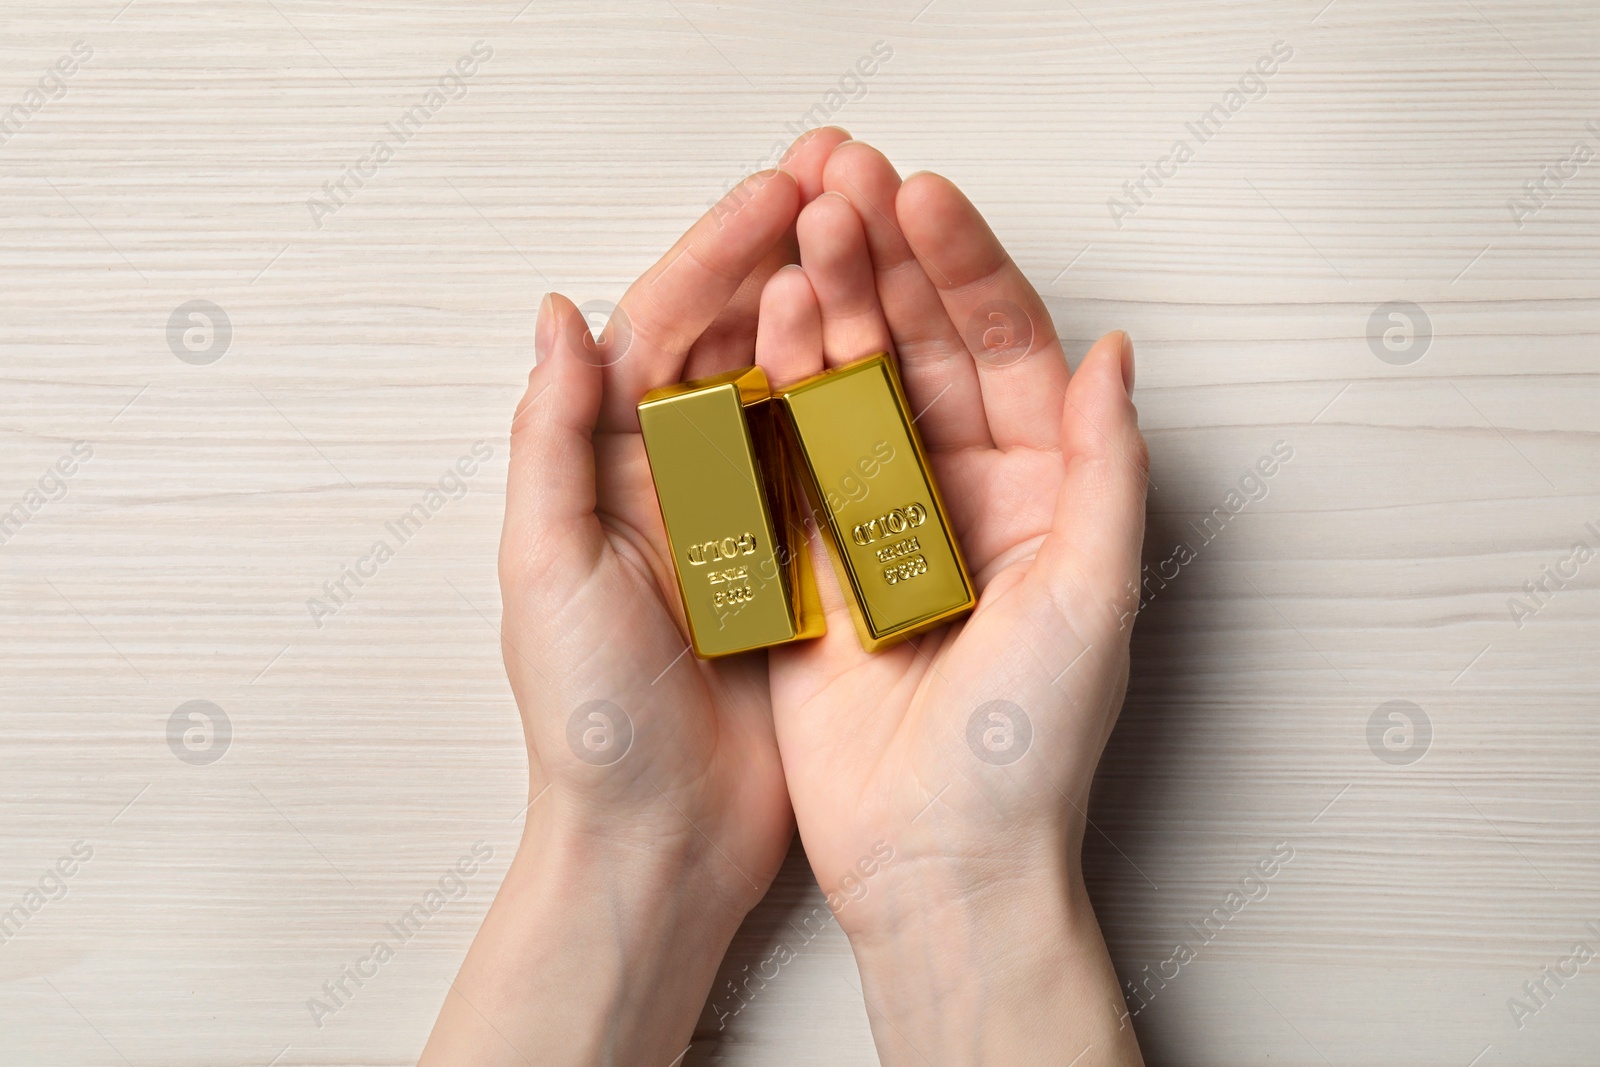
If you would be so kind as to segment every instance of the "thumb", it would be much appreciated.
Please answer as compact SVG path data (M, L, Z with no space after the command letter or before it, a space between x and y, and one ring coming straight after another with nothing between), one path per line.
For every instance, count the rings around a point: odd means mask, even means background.
M535 330L536 365L512 421L505 520L500 559L502 580L520 586L553 570L540 561L560 559L575 563L569 546L598 533L594 450L591 443L602 395L602 374L585 319L568 298L552 292L541 303ZM560 544L568 554L554 550Z
M1125 332L1116 331L1101 338L1091 349L1066 388L1061 438L1062 456L1066 469L1049 534L1036 559L1053 601L1064 608L1087 592L1116 617L1137 588L1149 464L1147 446L1137 424L1137 413L1129 394L1133 362L1132 344Z

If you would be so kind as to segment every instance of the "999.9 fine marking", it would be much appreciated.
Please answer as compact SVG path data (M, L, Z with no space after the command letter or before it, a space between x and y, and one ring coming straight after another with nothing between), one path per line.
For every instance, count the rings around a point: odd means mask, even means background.
M918 554L895 565L885 568L883 572L886 581L891 586L926 573L929 567L924 555Z
M749 586L745 585L723 590L714 591L713 604L718 607L742 605L751 602L755 596L755 590Z

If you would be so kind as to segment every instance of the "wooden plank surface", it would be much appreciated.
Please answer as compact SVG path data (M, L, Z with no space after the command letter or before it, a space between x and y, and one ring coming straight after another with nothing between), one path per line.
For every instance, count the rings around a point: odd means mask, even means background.
M1585 567L1518 621L1507 603L1600 530L1600 157L1600 103L1600 7L1575 0L1140 2L639 3L15 0L0 15L0 113L18 103L0 153L0 511L45 496L0 548L0 908L44 883L53 895L0 950L0 1065L390 1065L412 1062L517 839L525 778L519 731L491 623L509 415L529 367L533 313L544 290L611 300L718 194L819 107L909 171L936 167L966 187L1043 292L1074 355L1105 329L1129 328L1140 352L1138 400L1154 460L1147 559L1159 569L1181 541L1194 551L1138 621L1130 696L1096 785L1086 862L1119 972L1140 980L1280 842L1294 857L1133 1019L1152 1064L1593 1064L1600 1035L1600 977L1590 964L1518 1027L1506 1002L1600 927L1599 563ZM832 926L721 1032L708 1011L688 1064L873 1064L849 947ZM305 1003L478 841L494 852L479 875L346 1006L316 1026ZM306 604L481 440L492 457L339 612L314 620ZM493 53L337 212L309 205L479 42ZM728 957L729 974L763 957L820 898L798 850ZM177 709L199 699L223 710L231 731L215 763L181 761L167 739ZM1278 441L1294 451L1265 489L1203 545L1197 527ZM169 319L194 299L220 307L231 333L171 340ZM849 99L840 78L880 40L894 53ZM1277 45L1287 55L1229 111L1229 92ZM1406 733L1382 706L1400 699L1427 717L1428 742ZM1226 115L1203 140L1190 127L1219 103Z

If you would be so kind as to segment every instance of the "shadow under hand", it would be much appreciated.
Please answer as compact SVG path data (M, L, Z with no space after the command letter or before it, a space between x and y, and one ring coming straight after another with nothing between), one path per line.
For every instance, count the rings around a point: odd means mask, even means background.
M1182 877L1162 860L1175 854L1175 835L1182 835L1181 788L1186 760L1192 760L1204 725L1192 712L1196 705L1196 659L1204 654L1204 635L1208 632L1205 602L1183 594L1182 586L1195 577L1184 572L1164 581L1157 572L1176 544L1192 542L1195 536L1182 514L1163 511L1159 493L1152 490L1147 512L1141 609L1132 632L1130 680L1120 717L1103 754L1092 790L1083 853L1085 880L1119 979L1138 982L1143 967L1169 956L1172 945L1158 939L1171 933L1159 887L1167 877ZM1170 1027L1156 1027L1138 999L1128 998L1109 1010L1129 1011L1148 1064L1183 1061ZM1153 484L1180 483L1198 476L1199 460L1169 453L1154 459Z

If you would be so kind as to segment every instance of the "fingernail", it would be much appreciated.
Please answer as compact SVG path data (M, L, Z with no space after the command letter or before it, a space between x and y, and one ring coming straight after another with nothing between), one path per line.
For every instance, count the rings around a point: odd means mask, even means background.
M1131 396L1134 388L1135 378L1135 369L1134 348L1129 334L1125 331L1119 331L1121 335L1120 362L1122 375L1126 392Z
M536 318L535 339L535 366L543 362L553 346L554 330L554 319L552 294L547 292L541 300Z

